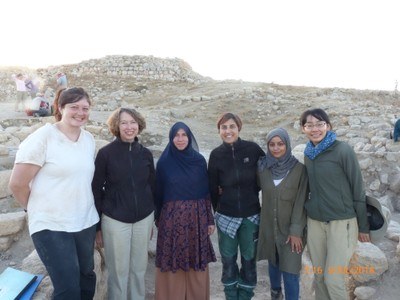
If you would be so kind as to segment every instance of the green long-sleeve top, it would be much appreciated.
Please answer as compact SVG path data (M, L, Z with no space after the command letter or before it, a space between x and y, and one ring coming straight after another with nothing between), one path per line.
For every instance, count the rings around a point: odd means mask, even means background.
M361 170L355 152L347 143L340 141L335 141L333 145L320 154L312 161L305 155L305 164L309 178L310 196L305 205L308 217L318 221L325 222L335 220L342 220L357 217L359 231L363 233L369 233L369 227L367 218L365 192Z
M270 170L266 169L258 173L258 180L262 190L262 203L260 215L259 239L258 243L257 256L258 260L268 259L272 264L277 265L276 258L276 250L279 255L279 270L295 274L299 274L301 267L301 255L291 251L291 247L290 243L286 243L289 235L302 238L304 247L306 240L305 232L306 220L306 213L303 205L308 197L308 180L305 166L298 162L290 171L286 177L275 187Z

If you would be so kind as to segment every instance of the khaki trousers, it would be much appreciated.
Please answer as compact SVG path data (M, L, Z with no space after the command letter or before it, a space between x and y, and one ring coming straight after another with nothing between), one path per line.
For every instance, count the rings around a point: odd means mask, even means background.
M307 245L313 266L313 272L315 276L316 284L316 300L342 300L349 299L349 293L346 288L346 279L348 275L346 273L351 257L357 244L358 231L358 227L356 218L341 220L336 220L328 222L321 222L308 218L307 223L308 228Z
M174 273L172 272L163 272L158 268L156 268L155 291L155 300L210 300L210 285L209 270L207 266L206 271L195 271L192 269L186 272L182 270L179 270Z
M102 231L105 254L105 261L108 272L108 300L145 300L145 277L148 261L148 246L151 235L153 220L154 222L154 215L152 212L147 218L135 223L123 223L102 214Z
M15 106L15 110L18 111L20 102L22 105L22 111L24 111L25 107L25 101L27 100L28 96L28 92L21 91L17 91L17 94Z

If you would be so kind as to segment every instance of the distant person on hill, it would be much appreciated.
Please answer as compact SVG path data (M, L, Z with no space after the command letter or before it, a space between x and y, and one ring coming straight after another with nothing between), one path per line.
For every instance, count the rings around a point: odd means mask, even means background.
M56 91L63 90L61 89L66 89L68 86L68 81L66 75L63 73L59 73L57 74L56 87Z
M399 141L400 135L400 119L398 119L395 123L394 127L394 131L393 136L394 142L395 142Z
M312 263L315 279L315 298L324 300L349 299L349 293L346 289L346 270L357 244L357 237L360 242L370 242L369 228L365 190L361 171L356 154L351 146L345 142L336 139L336 134L332 129L332 125L326 112L319 108L303 111L300 120L302 131L309 140L304 151L304 163L306 167L309 179L310 195L305 204L307 216L307 246Z
M299 300L300 288L299 283L303 252L306 240L306 216L304 204L308 196L308 179L305 166L294 157L291 150L289 134L282 128L276 128L267 134L267 154L258 161L258 178L262 191L262 201L260 217L260 228L257 255L258 260L268 259L268 270L271 289L271 300L278 300L283 299L281 283L283 278L284 288L284 297L288 300Z
M242 120L234 113L225 113L218 119L217 126L223 144L211 151L208 168L210 190L217 228L219 248L223 267L221 280L224 286L226 300L251 299L254 295L254 289L257 283L256 260L256 253L258 237L260 215L259 187L257 183L257 163L260 157L266 155L257 143L240 139L239 134L242 127ZM238 248L240 249L241 261L241 267L240 272L237 262Z
M25 85L28 93L30 94L31 98L32 99L36 98L37 94L39 90L38 83L33 81L32 79L28 78L26 79L25 80Z
M51 114L52 115L54 115L54 107L56 98L59 98L59 95L64 89L57 92L52 88L50 87L46 87L48 88L43 89L43 96L49 103Z
M49 103L47 99L42 95L38 94L38 96L32 99L29 104L25 111L28 116L40 117L47 116L51 115L51 108Z
M25 102L28 97L28 94L27 89L25 85L25 81L26 77L22 74L20 73L16 75L14 74L13 73L12 77L16 84L17 94L15 106L15 111L23 111L25 108ZM23 109L19 110L19 105L22 104L22 108Z

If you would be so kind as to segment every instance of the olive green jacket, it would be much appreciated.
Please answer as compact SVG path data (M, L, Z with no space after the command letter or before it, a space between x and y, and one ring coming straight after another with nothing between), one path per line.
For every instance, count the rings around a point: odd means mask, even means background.
M305 155L305 164L309 178L310 192L310 198L305 205L308 217L318 221L325 222L335 220L342 220L357 217L359 231L365 233L369 233L369 226L367 218L365 191L361 170L354 150L346 143L341 141L335 141L333 145L320 154L312 161Z
M305 230L306 222L306 216L304 204L308 196L308 179L306 169L304 165L298 162L295 166L281 182L278 186L274 184L270 170L266 169L258 173L258 180L262 190L262 205L260 215L259 239L258 243L257 256L258 260L268 259L273 265L277 266L276 259L276 251L278 251L279 257L279 270L294 274L299 274L301 267L301 255L291 251L290 243L286 243L289 235L302 237L304 249L306 238L306 234Z

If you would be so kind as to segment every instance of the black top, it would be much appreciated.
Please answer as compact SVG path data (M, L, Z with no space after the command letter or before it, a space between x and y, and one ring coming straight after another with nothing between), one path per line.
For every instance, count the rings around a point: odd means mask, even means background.
M214 210L227 216L238 217L248 217L260 212L260 206L258 194L260 189L257 184L257 162L260 157L265 155L264 151L256 143L239 139L233 144L224 143L211 152L208 167L211 198ZM219 186L222 190L222 193L219 192Z
M117 139L100 149L95 160L95 171L92 186L96 207L101 217L102 213L116 220L127 223L134 223L140 221L149 215L154 211L155 171L153 157L151 152L140 144L137 139L132 143L128 143Z

